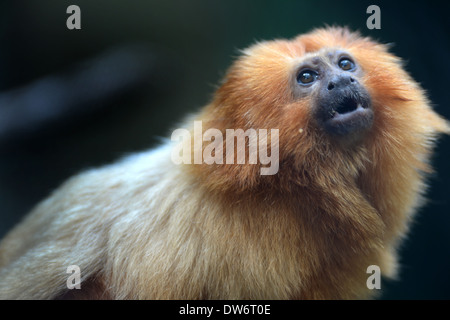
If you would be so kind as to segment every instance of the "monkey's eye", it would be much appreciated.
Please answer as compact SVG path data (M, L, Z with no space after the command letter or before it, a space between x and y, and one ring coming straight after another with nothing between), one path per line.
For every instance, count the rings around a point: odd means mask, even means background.
M305 85L313 83L318 77L318 73L312 70L302 70L297 77L297 82L301 84L305 84Z
M341 69L346 71L350 71L354 69L355 67L355 65L353 61L347 58L342 58L339 62L338 64Z

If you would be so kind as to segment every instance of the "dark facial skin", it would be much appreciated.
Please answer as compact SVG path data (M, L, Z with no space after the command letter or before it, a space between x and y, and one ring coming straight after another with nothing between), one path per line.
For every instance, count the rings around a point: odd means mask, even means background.
M355 136L371 128L373 121L373 114L370 96L366 89L359 81L363 75L363 71L358 65L355 59L347 52L336 49L329 49L318 54L305 59L298 68L296 91L302 96L313 96L313 107L312 105L314 117L320 127L331 135L345 137L351 135Z

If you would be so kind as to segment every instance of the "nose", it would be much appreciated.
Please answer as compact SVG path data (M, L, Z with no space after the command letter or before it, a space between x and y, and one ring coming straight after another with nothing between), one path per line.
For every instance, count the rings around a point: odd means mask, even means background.
M351 85L351 84L356 82L355 78L354 78L350 75L336 75L338 76L334 76L329 82L327 87L328 91L330 91L336 88L337 89L345 87Z

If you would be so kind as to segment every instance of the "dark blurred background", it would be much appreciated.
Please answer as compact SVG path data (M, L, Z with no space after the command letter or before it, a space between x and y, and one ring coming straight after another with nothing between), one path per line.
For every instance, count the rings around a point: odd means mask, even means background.
M69 1L40 0L36 1L2 1L0 5L0 238L38 202L70 176L84 169L109 163L126 154L152 147L161 136L168 136L177 122L209 101L217 84L239 49L246 47L258 40L288 38L324 25L345 25L384 43L393 43L392 51L407 61L407 70L426 88L437 112L450 120L450 96L448 86L450 82L450 23L448 17L450 6L442 1L257 1L235 0L222 1L200 0ZM450 299L450 139L446 137L440 141L437 154L433 160L437 172L430 181L427 206L422 209L402 250L402 272L399 281L384 282L382 299ZM66 8L74 3L81 8L81 30L68 30ZM366 9L373 3L381 8L381 30L368 30Z

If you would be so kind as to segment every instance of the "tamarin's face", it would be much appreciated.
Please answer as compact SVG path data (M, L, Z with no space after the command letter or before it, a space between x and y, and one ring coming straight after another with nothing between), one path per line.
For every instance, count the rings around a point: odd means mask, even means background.
M324 49L314 53L305 55L297 67L296 85L293 86L294 94L300 99L310 97L313 118L319 126L332 135L343 136L353 134L359 134L371 128L373 121L373 114L370 95L361 82L364 72L353 55L346 50L338 49Z
M217 92L213 111L215 119L227 119L226 126L233 128L276 128L280 130L280 138L284 140L285 149L280 140L280 148L290 152L297 150L289 146L289 141L301 140L304 147L308 137L313 140L306 144L315 145L336 141L358 141L374 126L375 115L373 94L390 97L400 85L395 83L395 78L403 77L403 73L396 75L397 62L382 46L340 28L303 35L290 41L286 40L272 41L259 43L243 51L243 55L231 68L223 84ZM398 87L379 85L384 82L389 72L394 74L389 81ZM372 62L374 58L378 59L378 64Z

